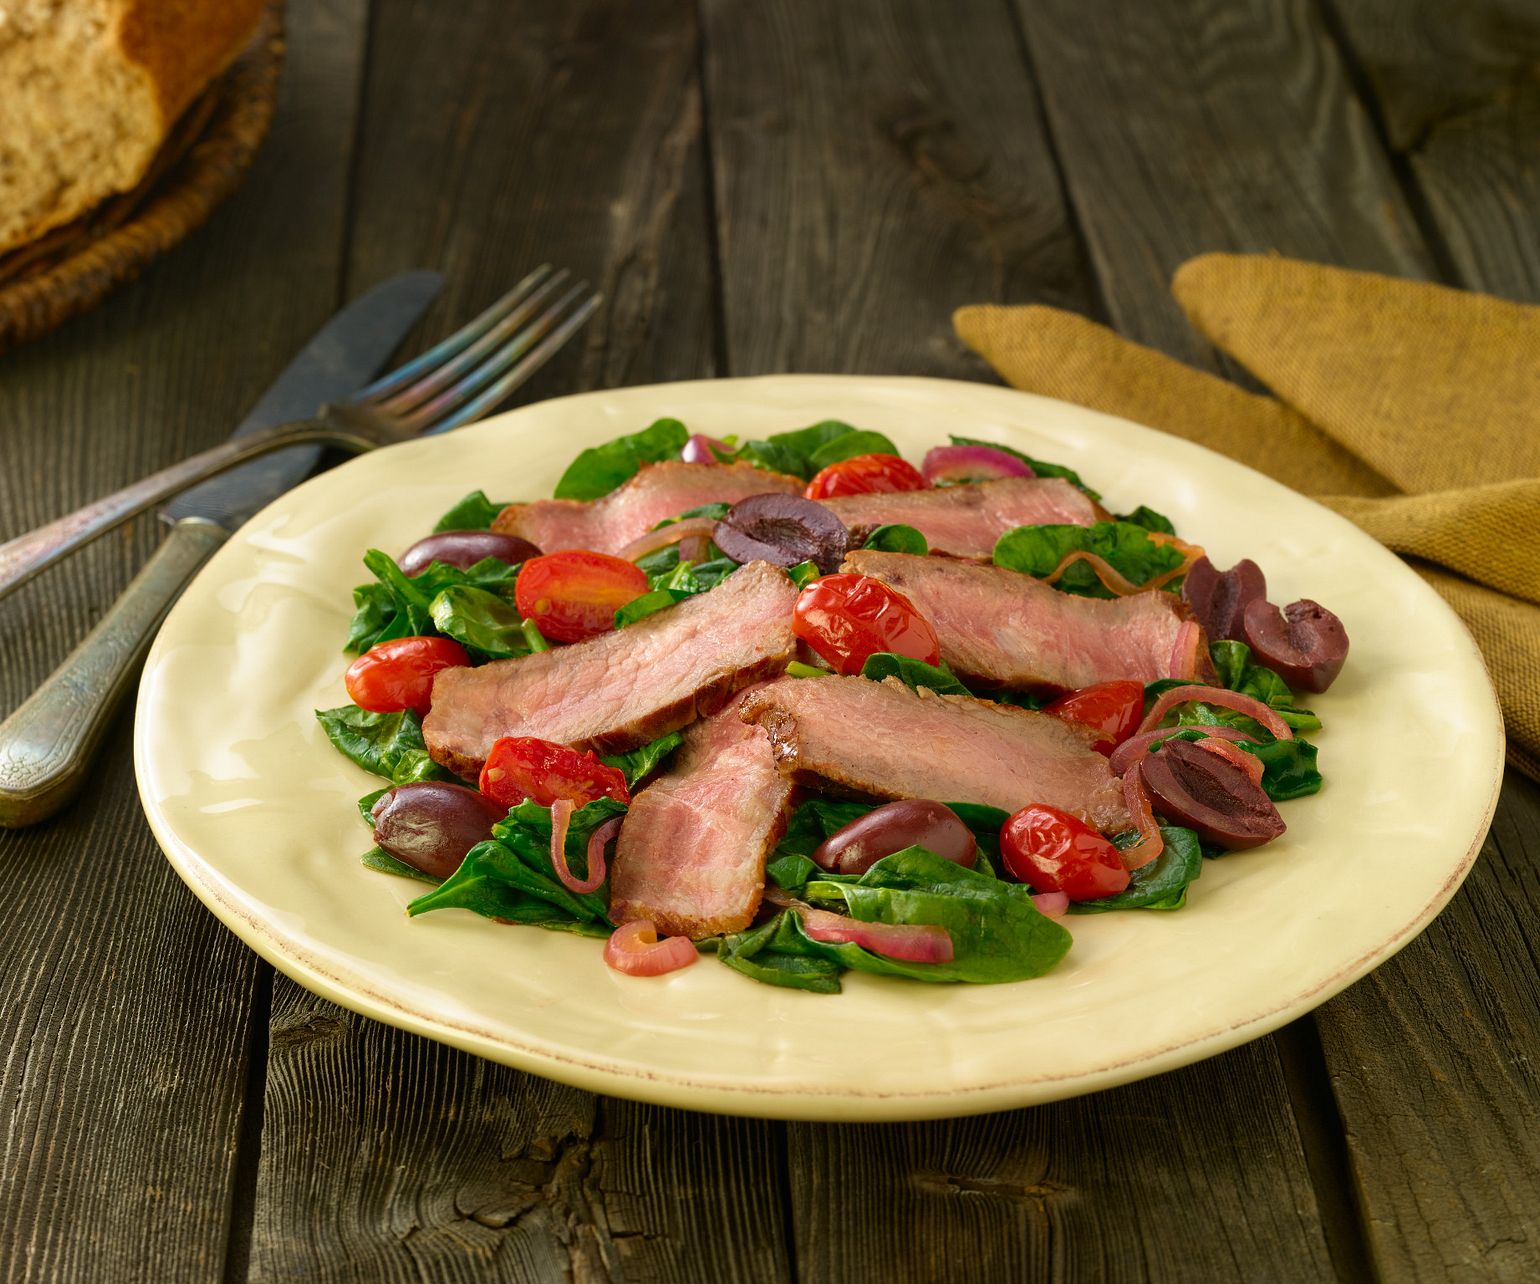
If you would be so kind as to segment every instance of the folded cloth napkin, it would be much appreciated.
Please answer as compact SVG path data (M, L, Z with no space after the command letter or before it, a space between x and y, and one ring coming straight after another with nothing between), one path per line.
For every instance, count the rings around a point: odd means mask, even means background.
M959 336L1014 386L1124 417L1200 443L1320 500L1404 557L1460 614L1485 656L1506 719L1511 763L1540 780L1540 308L1432 285L1267 256L1210 254L1186 262L1174 277L1173 292L1195 329L1254 373L1275 395L1259 395L1128 340L1080 316L1042 306L961 308L953 318Z

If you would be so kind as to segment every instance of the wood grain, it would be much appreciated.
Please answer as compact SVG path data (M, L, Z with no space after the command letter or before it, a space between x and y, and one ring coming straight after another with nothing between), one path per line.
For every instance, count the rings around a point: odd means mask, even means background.
M920 0L819 5L709 0L704 4L706 88L724 293L726 346L732 373L739 375L791 370L981 376L983 369L953 338L948 320L954 306L979 301L1041 301L1088 306L1091 296L1083 258L1063 211L1062 195L1013 28L995 0L939 6Z
M205 1282L220 1277L226 1256L257 962L186 890L155 846L141 815L133 785L128 718L113 728L88 794L63 816L39 829L0 835L0 884L9 923L0 948L0 1094L7 1103L0 1150L0 1279ZM348 88L362 61L363 13L358 3L297 6L273 147L259 157L246 187L200 232L95 313L5 360L0 396L7 460L26 463L0 469L0 526L7 537L221 438L335 304L353 107ZM160 534L147 520L37 579L0 610L0 700L10 709L60 660L148 554ZM266 288L278 273L288 278L283 290Z
M1392 153L1402 162L1426 207L1426 215L1459 283L1520 301L1540 302L1540 69L1540 9L1530 0L1464 0L1455 6L1436 0L1322 0L1344 39L1348 58L1360 67Z
M1069 0L1017 0L1074 208L1108 300L1108 311L1119 332L1207 368L1220 368L1212 349L1189 330L1165 286L1179 263L1204 251L1269 252L1411 277L1430 277L1435 268L1406 201L1310 0L1223 0L1085 5Z
M959 372L936 336L955 303L984 298L1047 299L1085 311L1095 309L1009 14L998 8L846 5L824 7L707 5L708 114L720 197L724 302L732 373L791 367ZM1331 1268L1278 1057L1266 1041L1215 1061L1094 1099L956 1123L884 1128L787 1127L798 1273L808 1280L935 1280L965 1261L968 1279L1311 1279ZM988 159L940 174L883 145L882 104L901 99L912 118L942 121L956 149ZM973 173L968 191L989 206L996 239L981 242L970 205L946 174ZM1190 1232L1196 1216L1204 1227L1201 1246Z
M1064 2L1020 5L1074 197L1100 270L1118 283L1108 302L1120 330L1199 364L1219 364L1187 328L1166 294L1168 276L1185 257L1202 250L1278 250L1301 258L1426 277L1448 256L1418 239L1411 201L1400 188L1322 22L1295 0L1255 0L1200 12L1176 3L1128 6L1117 21L1087 22L1085 12ZM1291 1082L1329 1224L1335 1266L1351 1278L1361 1229L1384 1277L1462 1278L1488 1245L1507 1253L1499 1264L1532 1276L1540 1267L1540 1248L1513 1206L1540 1187L1532 1144L1521 1128L1537 1107L1533 1084L1516 1069L1502 1037L1478 1039L1469 1056L1440 1049L1432 1034L1408 1038L1409 1022L1439 1016L1428 1029L1459 1030L1476 1009L1448 991L1450 957L1467 960L1471 986L1484 994L1485 1030L1533 1030L1535 997L1515 987L1494 992L1479 977L1506 977L1514 964L1496 938L1525 939L1533 902L1507 900L1496 887L1491 863L1482 861L1430 934L1318 1012L1298 1044L1321 1038L1325 1067L1295 1067ZM1511 780L1500 807L1496 833L1533 834L1534 815ZM1452 1145L1427 1120L1471 1120L1470 1146ZM1301 1081L1327 1074L1336 1095L1323 1115ZM1107 97L1108 112L1089 115L1074 106L1086 92ZM1491 1163L1512 1185L1473 1179L1473 1163ZM1473 1102L1504 1101L1503 1113L1476 1124ZM1340 1136L1345 1125L1348 1146L1340 1156L1320 1139ZM1406 1013L1409 995L1430 1010Z
M639 1106L562 1088L354 1016L277 978L251 1258L251 1279L390 1280L777 1280L790 1276L781 1230L784 1183L777 1126ZM528 400L601 385L711 374L712 334L694 12L688 3L596 0L569 8L489 0L460 6L452 23L432 6L383 5L376 15L349 279L361 283L411 264L439 265L450 284L425 328L434 339L538 261L568 264L602 285L609 300L596 324L523 391Z

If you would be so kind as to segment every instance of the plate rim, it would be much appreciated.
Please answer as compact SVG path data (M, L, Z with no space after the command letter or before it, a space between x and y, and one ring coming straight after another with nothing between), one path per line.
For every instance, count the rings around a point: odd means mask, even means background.
M652 1069L479 1028L471 1023L419 1010L403 997L382 994L355 978L346 978L272 926L249 917L191 844L187 844L147 791L149 677L162 655L162 641L180 603L162 625L147 657L136 703L134 758L140 799L153 834L179 876L210 911L256 953L299 984L352 1011L487 1059L590 1091L703 1112L793 1120L827 1120L834 1105L844 1121L891 1121L957 1117L1054 1101L1135 1081L1203 1060L1260 1037L1319 1006L1393 956L1418 936L1455 894L1476 860L1491 824L1502 785L1506 740L1494 690L1478 648L1461 620L1425 581L1402 562L1402 568L1457 628L1484 679L1494 767L1486 801L1463 852L1433 896L1395 933L1305 989L1292 991L1270 1007L1212 1030L1087 1071L1032 1072L996 1082L920 1089L786 1087ZM958 388L1068 407L1077 414L1116 423L1216 458L1306 502L1332 521L1358 529L1327 507L1218 452L1127 419L1055 399L987 383L921 376L777 374L630 386L576 393L524 406L480 423L488 428L534 408L646 392L659 395L778 383L824 381L858 397L857 385L938 389ZM334 468L286 492L257 514L252 522L338 471ZM241 538L238 531L196 577L212 579L226 550Z

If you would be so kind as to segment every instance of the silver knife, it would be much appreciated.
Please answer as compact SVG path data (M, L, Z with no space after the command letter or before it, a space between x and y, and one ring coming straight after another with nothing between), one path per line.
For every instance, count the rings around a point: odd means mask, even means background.
M177 496L159 512L171 529L161 546L93 630L46 681L0 725L0 827L23 827L50 817L73 796L164 615L196 571L231 534L263 506L304 479L315 466L322 448L308 445L285 449L247 462ZM416 270L385 280L346 306L322 327L234 430L234 437L310 416L325 402L337 401L367 384L380 370L441 289L444 280L436 273Z

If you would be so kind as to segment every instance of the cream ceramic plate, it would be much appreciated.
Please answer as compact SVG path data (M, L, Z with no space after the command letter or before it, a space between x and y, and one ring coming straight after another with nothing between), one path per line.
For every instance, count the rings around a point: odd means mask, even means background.
M1405 945L1447 901L1468 869L1490 819L1504 756L1499 715L1477 651L1456 618L1417 577L1346 521L1277 484L1196 446L1080 408L988 386L917 379L790 376L632 388L549 401L452 434L367 455L311 481L264 510L217 554L168 618L146 664L138 705L136 760L142 798L157 838L191 889L250 946L302 984L354 1010L490 1058L588 1089L694 1109L807 1119L905 1119L973 1113L1048 1101L1166 1071L1257 1037L1325 1000ZM1003 986L933 986L848 974L842 996L817 996L759 985L708 959L664 979L629 979L605 968L598 942L443 911L412 921L401 911L420 885L363 870L356 858L370 843L353 804L380 783L332 751L311 712L344 703L342 642L366 547L400 552L469 489L508 499L546 495L575 451L669 414L713 435L761 436L833 416L888 433L913 460L951 431L1001 440L1079 469L1117 511L1149 501L1225 566L1246 555L1263 565L1275 602L1309 595L1341 613L1353 641L1350 662L1330 694L1313 702L1327 726L1317 738L1328 783L1322 795L1284 805L1290 832L1268 848L1207 863L1186 909L1070 918L1075 946L1051 976Z

